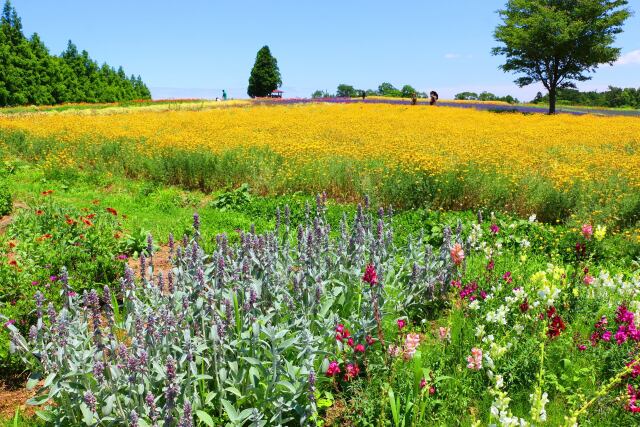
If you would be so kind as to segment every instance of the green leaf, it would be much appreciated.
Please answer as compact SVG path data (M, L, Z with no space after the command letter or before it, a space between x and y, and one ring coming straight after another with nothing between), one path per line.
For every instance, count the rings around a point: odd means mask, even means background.
M36 411L36 416L41 419L49 423L53 422L54 418L52 413L48 411L43 410L40 410Z
M200 421L209 427L215 427L215 425L214 421L210 415L205 412L201 410L196 410L196 415Z
M80 406L81 411L83 415L83 420L87 426L88 424L89 426L94 424L94 415L92 412L85 403L81 403Z
M52 383L56 376L56 372L49 374L45 380L43 387L48 387Z
M238 413L231 403L225 399L221 399L221 402L230 420L234 423L238 421L239 417Z
M287 381L282 380L276 383L285 387L293 394L295 394L296 390L296 388L291 383Z
M244 396L242 394L237 388L233 387L228 387L224 389L230 392L235 395L239 397L240 397Z
M41 378L41 375L36 373L32 373L34 374L31 374L27 383L26 387L28 390L32 390L38 383Z

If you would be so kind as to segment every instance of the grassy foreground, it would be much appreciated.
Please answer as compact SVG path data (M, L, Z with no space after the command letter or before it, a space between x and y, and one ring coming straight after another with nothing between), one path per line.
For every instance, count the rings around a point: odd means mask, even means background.
M633 283L632 261L640 255L640 242L635 235L606 231L602 239L585 241L581 227L551 226L485 211L485 222L477 228L477 213L416 210L399 210L391 221L395 245L400 251L422 233L423 240L439 247L445 224L454 227L460 219L464 235L474 240L466 251L465 270L459 271L461 288L451 287L442 299L424 299L419 305L389 305L385 311L382 327L387 342L407 351L409 333L419 336L419 349L411 358L385 359L386 350L374 345L367 351L366 374L351 381L326 376L326 366L317 366L317 423L328 425L379 425L380 418L399 426L403 418L410 425L447 424L454 418L464 425L490 422L492 408L501 408L509 416L530 418L544 398L550 401L542 405L547 425L563 425L568 414L579 413L581 425L607 425L612 418L619 425L633 425L634 417L625 409L629 399L624 385L633 380L615 376L624 370L633 346L601 343L591 349L589 339L595 321L605 314L613 325L618 304L638 305L634 295L601 294L610 279L620 272L622 283ZM86 231L98 227L121 231L124 246L105 235L99 241L114 259L124 251L130 256L145 249L147 232L156 236L156 244L166 245L168 233L193 235L192 215L195 210L200 214L202 247L211 254L217 250L216 234L226 233L231 243L240 241L237 230L248 230L255 224L256 234L275 228L275 208L290 205L292 223L305 222L306 203L314 213L314 197L299 195L261 197L249 191L219 189L215 194L186 190L148 181L119 178L112 175L80 172L60 179L52 179L46 168L13 160L8 184L15 199L33 206L18 214L17 226L2 238L5 249L9 239L19 247L32 239L37 246L45 230L33 228L47 215L46 209L59 209L85 218L92 212L98 213ZM355 204L327 203L325 216L333 238L339 238L342 215L352 219L357 212ZM545 285L560 292L554 298L560 321L553 314L541 323L534 304ZM467 359L477 347L494 360L493 377L467 367ZM514 299L503 324L492 321L512 295L512 289L524 287L532 313L522 311L523 295ZM337 350L329 345L330 361L347 357L348 345ZM404 285L390 286L385 298L398 302ZM79 271L70 271L73 286L95 287L96 283L81 284ZM228 422L228 415L210 410L218 424ZM42 249L50 258L40 264L50 263L62 254ZM351 330L348 308L339 318ZM576 252L576 242L588 244L587 253ZM492 296L476 307L481 290ZM36 289L20 288L26 301ZM586 275L597 279L591 286L584 283ZM118 212L115 218L104 212L108 207ZM325 333L333 340L335 324ZM496 373L506 385L498 388ZM38 423L33 417L20 424ZM407 325L398 330L399 318ZM549 339L549 329L558 334ZM243 408L241 400L236 402L238 410ZM532 406L531 394L538 396ZM486 332L477 335L479 326ZM38 253L33 245L30 254ZM606 386L613 377L616 383Z

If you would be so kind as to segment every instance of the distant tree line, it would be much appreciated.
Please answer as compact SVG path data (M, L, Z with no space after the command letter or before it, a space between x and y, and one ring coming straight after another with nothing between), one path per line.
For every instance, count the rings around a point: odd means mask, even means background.
M506 102L510 104L513 104L521 102L516 98L515 98L510 95L500 97L492 93L485 91L481 92L483 93L478 94L474 92L464 92L456 94L455 97L456 100L466 100L489 101L499 101Z
M79 52L77 48L70 40L65 51L59 57L51 54L35 32L29 39L23 34L21 20L8 0L6 0L0 22L0 106L10 106L32 104L36 105L55 104L69 102L110 102L140 99L150 99L150 92L139 76L127 76L121 66L116 70L106 64L100 65L89 57L88 51Z
M575 89L559 89L557 95L557 102L561 105L575 105L618 108L625 107L640 109L640 88L622 88L609 86L608 90L602 92L594 91L581 92ZM549 104L549 94L543 95L539 92L531 102L545 104Z
M348 97L360 97L364 91L366 96L382 96L387 97L410 98L412 97L414 93L419 97L424 98L428 97L427 93L418 91L410 85L405 85L400 89L398 89L388 82L384 82L378 86L377 90L369 89L356 89L354 86L346 84L339 84L334 95L327 91L317 90L312 94L312 98Z

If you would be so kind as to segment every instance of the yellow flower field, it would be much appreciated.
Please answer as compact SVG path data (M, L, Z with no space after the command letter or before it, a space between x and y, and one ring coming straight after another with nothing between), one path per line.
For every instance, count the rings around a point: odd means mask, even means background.
M113 114L31 114L0 117L0 129L25 131L37 137L53 136L68 142L68 153L73 153L74 141L88 138L98 144L105 139L133 139L145 142L137 145L140 154L149 155L166 148L220 152L233 148L253 146L267 147L291 161L307 163L336 156L357 159L381 159L390 164L401 164L403 168L438 173L470 163L484 171L493 171L516 178L526 174L533 174L553 180L558 187L576 180L598 180L616 174L627 179L632 186L640 186L640 119L628 117L598 117L594 116L498 114L465 109L362 104L339 105L315 104L307 105L212 109L200 111L164 111L160 112L131 110Z

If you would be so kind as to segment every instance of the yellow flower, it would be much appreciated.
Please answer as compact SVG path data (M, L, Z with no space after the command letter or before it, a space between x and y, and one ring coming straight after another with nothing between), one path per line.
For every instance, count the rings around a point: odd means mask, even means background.
M602 241L604 238L606 234L607 228L606 226L598 225L594 233L594 238L598 241Z

